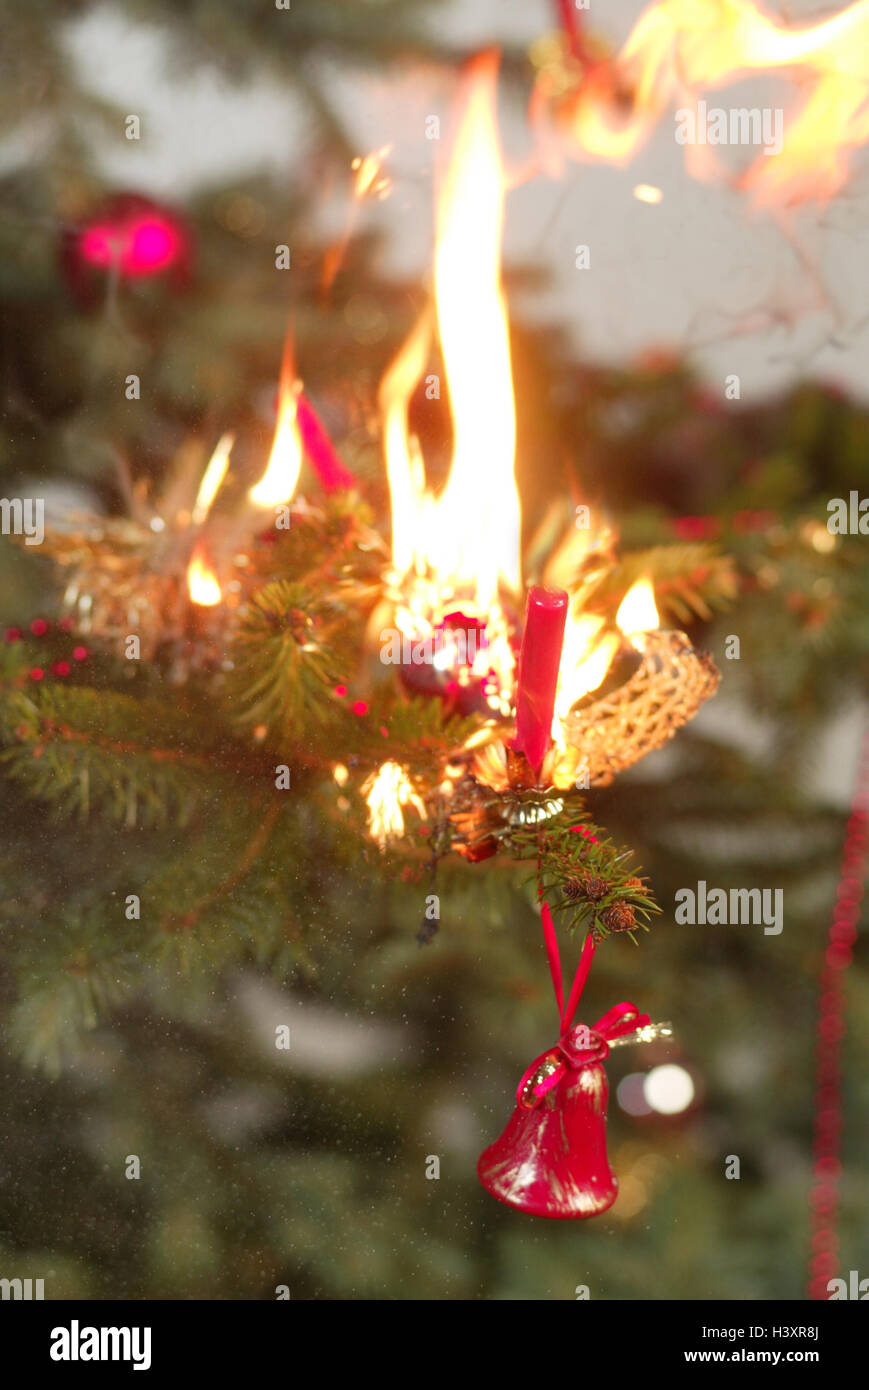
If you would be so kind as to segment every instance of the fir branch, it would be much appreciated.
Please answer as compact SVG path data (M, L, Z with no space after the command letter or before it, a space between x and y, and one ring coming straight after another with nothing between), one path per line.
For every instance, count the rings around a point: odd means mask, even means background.
M9 1027L12 1049L31 1067L42 1067L52 1076L58 1075L64 1062L78 1050L82 1034L95 1028L98 1023L135 991L140 981L140 963L135 953L130 923L109 921L104 911L86 912L67 908L50 933L41 933L37 943L30 937L15 964L20 996L11 1013Z
M298 746L309 729L328 722L334 713L332 689L341 677L333 641L342 622L328 601L317 599L305 585L279 579L266 585L254 595L241 621L231 649L232 672L226 684L239 723L250 726L263 725L271 738Z
M162 932L193 931L206 911L228 896L236 885L244 879L265 848L280 810L279 802L274 798L266 808L254 831L237 862L228 868L224 876L203 890L192 904L184 907L180 912L177 908L164 915L159 928ZM189 849L185 848L183 860L185 876L185 882L189 884ZM218 862L223 863L226 857L225 844L221 835L218 847ZM201 856L196 857L201 863Z
M530 825L513 830L509 846L517 858L534 858L537 862L537 879L540 890L552 910L563 915L568 930L590 930L600 941L614 932L627 932L636 943L635 929L648 930L647 920L660 912L646 881L631 862L633 851L618 848L584 811L579 813L572 808L540 827Z
M278 796L252 804L217 799L194 841L183 846L142 888L143 925L154 924L142 945L143 954L154 962L161 979L219 970L252 959L284 971L301 964L310 964L289 893L288 871L296 878L292 858L287 859L287 833L275 836L282 808Z
M424 798L433 793L442 778L445 763L480 726L480 716L462 716L452 711L438 698L405 694L396 680L372 695L364 716L354 716L352 764L371 771L389 758L406 768Z
M52 802L60 815L102 813L129 826L165 824L171 815L180 825L187 822L204 786L215 775L215 760L206 749L196 753L189 751L190 719L155 699L138 700L114 692L48 683L0 695L0 741L6 745L0 756L10 778L23 784L30 795Z
M727 608L738 597L739 578L734 561L705 542L653 547L625 554L606 575L594 597L594 605L615 610L631 586L642 577L649 576L654 586L655 598L662 617L674 617L680 625L700 619L706 621L712 617L713 611Z

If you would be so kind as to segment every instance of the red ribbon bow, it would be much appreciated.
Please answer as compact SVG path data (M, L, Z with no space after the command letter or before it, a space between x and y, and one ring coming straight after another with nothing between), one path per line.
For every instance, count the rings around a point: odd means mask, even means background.
M589 934L586 938L566 1006L564 1000L562 971L556 933L548 903L543 902L542 923L544 938L560 1020L561 1035L557 1043L533 1061L521 1078L517 1090L517 1103L524 1109L534 1108L552 1088L558 1084L569 1068L576 1069L605 1060L609 1053L609 1042L649 1024L649 1015L641 1014L633 1003L626 1001L616 1005L603 1015L590 1030L584 1023L570 1027L589 972L596 947L595 939Z

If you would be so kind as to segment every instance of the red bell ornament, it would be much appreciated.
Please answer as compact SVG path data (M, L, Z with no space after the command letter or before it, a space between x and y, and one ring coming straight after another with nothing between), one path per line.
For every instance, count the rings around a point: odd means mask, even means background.
M614 1007L592 1027L570 1024L593 958L595 941L587 937L566 1010L564 1006L558 946L548 905L543 905L543 927L563 1033L557 1044L532 1062L518 1084L515 1110L500 1138L481 1154L477 1169L480 1182L500 1202L529 1214L556 1219L579 1219L603 1213L616 1201L618 1183L609 1166L606 1147L608 1084L603 1064L610 1051L609 1042L647 1026L650 1020L628 1001Z

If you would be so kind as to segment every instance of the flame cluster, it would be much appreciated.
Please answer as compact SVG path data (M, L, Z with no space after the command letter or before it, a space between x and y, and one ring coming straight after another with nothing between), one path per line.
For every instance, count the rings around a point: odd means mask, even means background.
M869 139L869 0L860 0L836 14L815 23L793 27L775 21L753 0L655 0L641 15L616 58L592 63L569 97L557 96L558 120L574 155L624 165L635 155L665 112L695 108L701 93L719 90L750 76L763 73L797 78L803 97L801 108L787 117L780 150L755 156L738 181L762 206L781 207L809 199L826 200L839 191L847 180L852 152ZM703 179L723 177L709 144L685 145L689 171ZM539 119L548 108L549 78L543 75L531 113Z
M510 695L515 664L507 606L521 588L519 496L514 473L516 424L506 304L499 270L506 180L498 141L495 94L498 61L489 53L477 59L461 93L457 134L439 187L434 274L436 323L443 356L453 433L452 459L446 484L437 496L427 484L425 462L408 420L411 397L428 366L432 326L429 314L418 324L384 378L380 393L386 462L392 509L392 585L401 596L396 615L397 627L413 636L426 637L455 609L486 623L486 651L475 674L494 673L490 697L493 709L503 708Z

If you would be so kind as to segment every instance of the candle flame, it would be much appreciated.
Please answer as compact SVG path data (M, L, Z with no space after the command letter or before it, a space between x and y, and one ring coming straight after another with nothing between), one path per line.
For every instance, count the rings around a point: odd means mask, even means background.
M474 60L461 92L458 129L438 195L434 283L437 326L442 347L453 429L453 451L448 481L437 496L427 486L422 451L407 427L410 396L427 368L431 324L427 318L416 327L383 380L380 395L392 513L392 576L414 630L424 637L438 626L454 610L486 621L486 654L481 666L495 675L489 698L494 707L503 708L512 683L515 660L499 598L501 586L518 593L520 586L520 504L514 475L515 417L506 304L501 283L500 256L506 179L497 137L496 116L497 56L487 53Z
M212 504L224 480L229 465L230 455L234 442L234 434L225 432L219 439L210 459L200 484L191 518L195 524L200 525L206 520Z
M635 582L628 591L618 609L616 619L619 629L630 639L636 635L655 630L660 626L660 620L654 597L654 590L651 580L644 576Z
M427 817L425 805L415 791L406 771L398 764L391 760L382 764L378 771L363 785L368 809L368 823L371 836L383 850L389 841L403 837L405 830L403 807L411 805L424 821Z
M208 560L204 547L200 541L194 549L187 570L187 583L189 595L192 602L200 606L213 606L221 603L222 593L218 579Z
M297 419L298 392L299 388L295 375L291 340L288 335L283 354L279 390L277 424L268 463L261 479L249 492L250 500L257 506L267 508L289 501L293 496L301 469L303 452L300 432Z
M838 13L812 24L791 27L769 16L755 0L656 0L641 15L615 61L593 64L568 100L559 106L559 119L577 154L625 164L646 140L661 114L680 107L697 116L698 95L761 72L794 74L804 95L800 110L782 117L781 136L756 156L738 181L762 204L782 206L809 198L828 199L842 187L848 177L850 153L869 140L869 0L859 0ZM721 176L708 142L686 141L688 167L697 177ZM546 96L544 76L537 94L537 107Z

